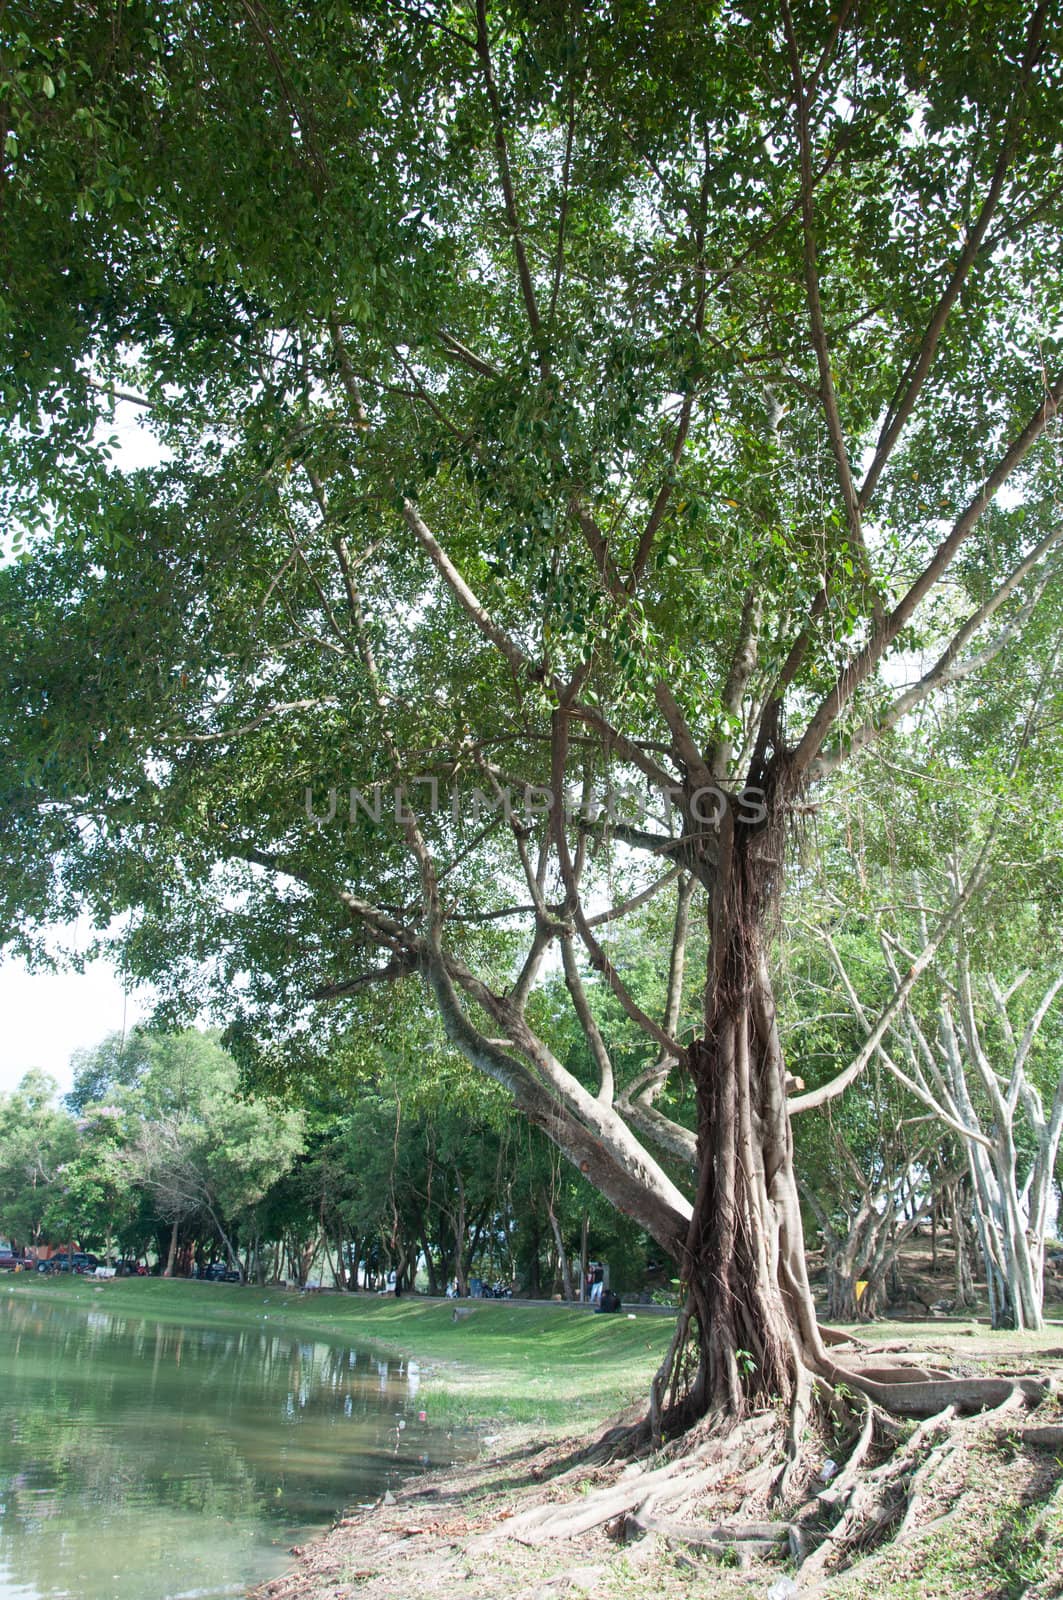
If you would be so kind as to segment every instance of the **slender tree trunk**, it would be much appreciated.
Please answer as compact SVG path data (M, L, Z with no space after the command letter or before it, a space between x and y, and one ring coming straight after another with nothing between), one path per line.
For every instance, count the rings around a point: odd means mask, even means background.
M428 1280L427 1291L429 1296L438 1296L440 1291L435 1261L423 1226L420 1232L420 1249L425 1261Z
M575 1298L571 1270L561 1230L551 1197L547 1204L548 1218L557 1250L558 1265L565 1301L572 1302Z
M171 1224L171 1230L166 1263L162 1276L170 1279L173 1275L177 1249L178 1233L178 1224L176 1220Z
M960 1179L951 1186L950 1203L954 1258L955 1307L960 1310L975 1305L975 1294L971 1260L970 1232L966 1214L964 1193L965 1185Z
M526 1292L529 1298L536 1299L542 1295L541 1272L541 1238L537 1219L533 1224L531 1231L531 1244L529 1260L528 1280L526 1286Z
M938 1262L938 1231L937 1227L938 1215L936 1200L931 1203L930 1211L931 1243L931 1255L930 1270L932 1274L936 1274Z
M454 1273L459 1297L466 1298L469 1292L465 1254L466 1210L464 1185L459 1172L455 1172L455 1178L457 1193L457 1207L451 1218L454 1232Z

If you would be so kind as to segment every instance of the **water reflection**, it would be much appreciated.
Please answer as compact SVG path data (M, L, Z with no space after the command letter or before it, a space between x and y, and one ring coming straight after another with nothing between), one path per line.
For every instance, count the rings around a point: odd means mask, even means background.
M197 1590L205 1597L236 1593L280 1569L289 1546L354 1502L370 1499L416 1466L454 1459L461 1442L429 1428L415 1402L420 1384L419 1367L341 1345L291 1339L271 1332L181 1328L115 1315L102 1308L85 1313L40 1299L18 1300L0 1294L0 1600L69 1596L77 1600L165 1600Z

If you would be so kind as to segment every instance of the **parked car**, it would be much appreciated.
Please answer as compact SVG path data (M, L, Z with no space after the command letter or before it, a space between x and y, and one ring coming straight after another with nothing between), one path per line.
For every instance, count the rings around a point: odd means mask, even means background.
M10 1250L0 1250L0 1269L15 1270L30 1268L33 1264L29 1258Z
M71 1255L66 1252L58 1252L49 1258L37 1263L37 1271L42 1274L71 1273L75 1275L91 1275L100 1263L96 1255L86 1252L75 1252Z
M240 1272L230 1269L223 1261L215 1261L204 1268L201 1275L203 1279L211 1281L232 1282L238 1283L242 1281Z

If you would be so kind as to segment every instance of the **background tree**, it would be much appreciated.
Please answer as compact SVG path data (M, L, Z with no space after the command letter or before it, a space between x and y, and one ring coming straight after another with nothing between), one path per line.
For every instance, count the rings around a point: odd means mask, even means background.
M875 1063L875 1087L848 1071L832 1083L852 1083L858 1099L839 1113L852 1130L855 1105L882 1103L881 1078L893 1083L916 1144L928 1111L967 1171L966 1191L984 1262L993 1325L1042 1326L1044 1250L1063 1126L1063 1093L1059 1049L1060 804L1055 765L1058 697L1053 676L1057 638L1032 631L1021 649L1011 651L992 700L960 693L948 719L936 717L892 742L865 771L861 790L844 799L844 822L823 825L821 858L806 884L805 905L814 908L809 928L819 953L795 951L793 1002L809 1021L818 1003L820 1016L799 1038L828 1041L847 1025L861 1041L874 1032L881 1042L873 1052L847 1039L844 1051L867 1070ZM952 1157L940 1164L940 1180L956 1194ZM900 798L891 779L902 762L909 787ZM818 1088L795 1102L798 1107L823 1104ZM906 980L914 964L925 970L914 990ZM824 1074L810 1057L806 1076L818 1083ZM963 1220L954 1219L961 1256L965 1247ZM930 1199L929 1171L918 1182L923 1199Z
M164 1273L171 1274L180 1230L196 1224L217 1236L232 1270L241 1270L236 1241L237 1228L274 1183L282 1179L302 1147L302 1113L265 1099L240 1095L236 1064L215 1039L187 1029L183 1034L148 1039L145 1053L147 1068L126 1096L126 1104L138 1117L132 1145L138 1181L152 1194L157 1209L173 1230Z
M46 1224L61 1169L75 1156L76 1131L73 1119L55 1105L56 1081L37 1070L26 1074L13 1094L0 1096L0 1227L12 1242L35 1247L48 1239Z

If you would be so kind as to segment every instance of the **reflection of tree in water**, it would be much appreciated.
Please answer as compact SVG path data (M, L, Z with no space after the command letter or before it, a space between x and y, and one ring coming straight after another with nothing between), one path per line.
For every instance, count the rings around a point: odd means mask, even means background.
M0 1463L21 1474L27 1491L10 1499L8 1514L28 1527L48 1518L64 1500L91 1500L101 1517L117 1516L133 1497L142 1507L169 1506L235 1519L256 1511L266 1518L330 1514L352 1499L377 1492L397 1466L436 1456L437 1442L407 1404L419 1380L415 1368L342 1345L287 1338L261 1330L192 1329L116 1316L101 1309L79 1314L63 1307L20 1301L5 1305L1 1327L18 1353L18 1403L11 1420L11 1450L0 1445Z

